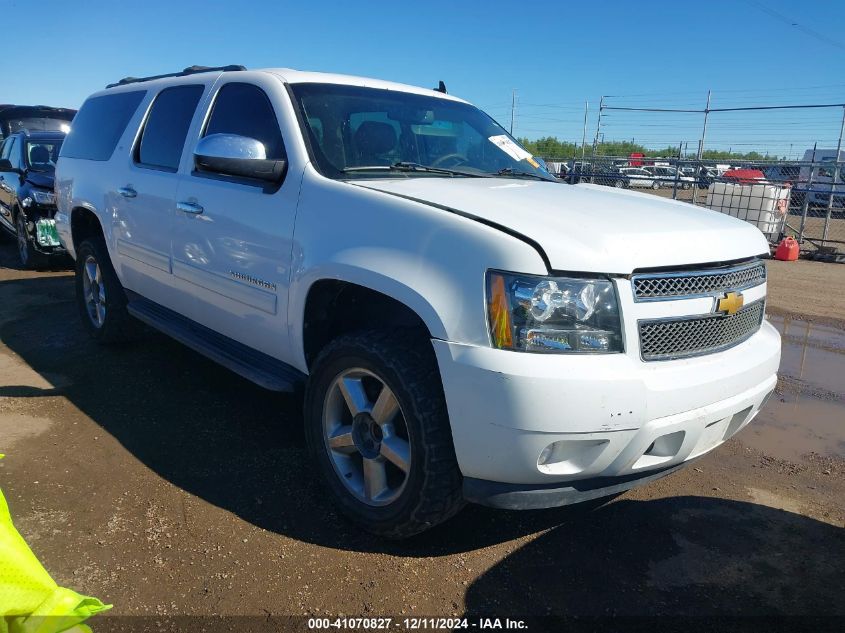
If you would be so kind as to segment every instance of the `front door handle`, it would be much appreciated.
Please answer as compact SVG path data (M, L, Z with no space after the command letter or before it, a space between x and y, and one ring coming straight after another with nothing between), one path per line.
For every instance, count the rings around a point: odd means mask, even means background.
M198 204L190 202L177 202L176 209L185 213L197 215L203 213L204 210L202 206Z
M128 198L135 198L137 195L137 191L130 186L126 186L118 189L118 191L123 197Z

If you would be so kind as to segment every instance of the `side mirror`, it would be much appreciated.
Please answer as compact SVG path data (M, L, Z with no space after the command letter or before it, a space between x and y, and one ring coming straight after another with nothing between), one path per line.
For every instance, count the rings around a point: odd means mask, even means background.
M287 165L286 160L267 159L264 145L258 140L234 134L217 133L201 138L194 151L195 165L198 171L215 173L232 176L249 178L269 182L280 182L285 172Z
M11 172L20 173L20 169L15 169L8 158L0 159L0 172Z

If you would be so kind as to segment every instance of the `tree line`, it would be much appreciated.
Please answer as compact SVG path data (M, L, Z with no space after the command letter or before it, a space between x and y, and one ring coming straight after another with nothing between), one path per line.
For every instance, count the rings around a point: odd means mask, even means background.
M549 136L533 140L525 138L518 139L525 149L538 157L553 159L568 159L581 156L581 146L575 143L560 140L556 137ZM678 157L679 148L670 146L663 148L648 148L642 145L628 141L604 141L596 146L595 156L628 156L633 153L640 153L648 157ZM779 157L753 151L744 153L712 150L704 150L702 158L708 160L721 160L725 159L757 161L768 160L777 160ZM585 157L593 154L592 145L588 144L584 152Z

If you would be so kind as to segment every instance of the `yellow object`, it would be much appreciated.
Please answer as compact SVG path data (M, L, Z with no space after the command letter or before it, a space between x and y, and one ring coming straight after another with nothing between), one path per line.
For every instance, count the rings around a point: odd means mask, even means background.
M735 314L744 304L744 298L741 292L727 292L724 297L718 299L717 311L726 313L726 314L731 315Z
M81 623L92 615L110 609L112 605L105 605L98 599L80 595L71 590L59 587L40 563L13 525L6 501L0 491L0 633L57 633L65 631L90 632L89 628Z

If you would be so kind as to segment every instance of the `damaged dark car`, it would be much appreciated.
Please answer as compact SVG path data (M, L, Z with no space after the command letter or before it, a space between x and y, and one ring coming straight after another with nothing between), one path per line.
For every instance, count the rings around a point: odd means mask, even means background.
M0 225L17 239L21 267L26 268L42 268L52 264L55 259L66 254L56 232L54 218L56 210L56 200L54 190L54 172L60 149L66 134L60 131L46 131L34 132L22 130L7 135L0 146Z

